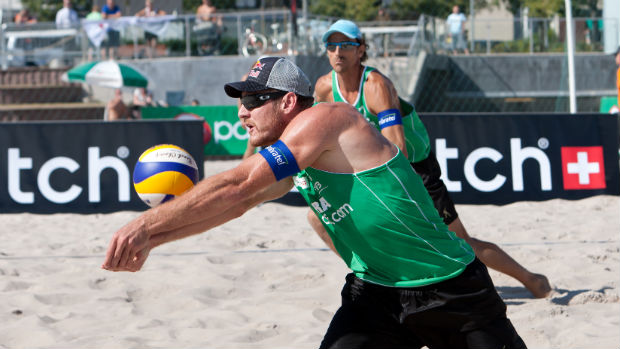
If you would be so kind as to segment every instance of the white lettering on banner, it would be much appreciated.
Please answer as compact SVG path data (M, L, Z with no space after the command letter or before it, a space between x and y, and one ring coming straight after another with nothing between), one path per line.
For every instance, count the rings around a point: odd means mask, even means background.
M131 181L129 169L121 159L111 156L99 157L100 149L96 147L88 147L88 174L89 202L101 202L100 176L105 169L110 168L116 171L118 178L118 194L119 202L126 202L130 200L130 185ZM72 173L76 172L80 167L79 163L69 157L55 157L46 161L41 167L37 175L37 181L38 189L45 198L51 202L61 204L70 202L78 198L83 190L80 186L72 185L68 190L61 192L54 189L49 181L53 172L59 169L64 169ZM8 190L10 198L19 204L35 204L35 197L33 192L23 192L21 188L20 175L22 170L32 170L34 161L29 157L20 157L20 148L8 148ZM124 146L118 149L127 150Z
M449 191L454 192L461 192L462 190L461 181L453 181L449 179L448 174L448 168L447 159L458 159L458 148L447 148L446 141L445 139L436 139L436 157L440 166L442 174L441 178Z
M62 204L70 202L76 199L82 191L82 188L74 184L67 190L63 192L59 192L52 188L50 181L51 174L58 169L66 169L72 174L80 168L79 164L74 160L67 157L56 157L49 160L42 165L37 176L37 182L39 190L44 197L50 201L58 204Z
M524 191L523 164L527 159L532 159L538 161L540 172L540 176L541 190L546 191L552 190L551 170L550 161L547 155L540 149L532 147L521 148L521 139L517 138L511 138L510 143L511 174L514 191ZM467 181L474 189L484 192L489 192L496 191L504 185L507 179L504 175L498 174L492 179L487 181L480 179L475 172L475 168L478 162L483 159L489 159L496 163L503 159L503 155L495 149L488 147L482 147L474 150L467 156L464 165L464 174ZM452 192L458 192L462 191L462 182L449 179L448 159L459 159L458 148L448 148L446 139L437 138L436 141L436 156L442 172L441 178L444 182L448 190Z
M214 139L216 143L228 140L233 137L239 140L245 140L249 138L249 134L247 132L242 126L240 120L233 124L227 121L223 120L224 121L214 121Z
M513 191L524 191L523 170L523 162L529 158L537 160L539 164L540 172L541 190L546 191L552 190L550 161L546 154L540 149L532 147L521 148L521 139L517 138L511 138L510 142L511 156Z
M20 150L17 148L8 148L8 191L11 198L18 203L23 204L34 204L34 193L21 191L20 172L22 170L32 169L32 158L20 158Z
M578 174L578 178L579 184L584 185L590 185L590 174L596 174L600 173L600 166L598 162L588 162L588 152L577 152L577 163L567 163L567 172L570 174Z
M108 156L100 158L99 153L100 151L98 147L88 147L88 168L89 202L101 202L100 193L100 178L101 172L107 168L111 168L116 171L118 179L118 196L119 202L126 202L130 201L130 177L129 170L124 162L116 157Z
M478 177L475 172L475 166L478 161L482 159L487 158L496 163L503 158L502 154L493 148L483 147L484 148L479 148L474 151L466 158L464 166L464 175L468 182L476 189L483 192L491 192L500 188L506 182L506 177L498 174L492 180L486 181L483 180Z

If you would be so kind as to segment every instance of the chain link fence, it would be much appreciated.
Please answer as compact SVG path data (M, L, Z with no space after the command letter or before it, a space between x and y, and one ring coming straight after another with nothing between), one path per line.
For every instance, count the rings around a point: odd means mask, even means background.
M445 20L423 16L417 21L390 21L358 23L368 41L369 65L374 66L392 79L400 95L414 103L419 112L565 112L569 111L567 60L564 48L566 39L565 24L562 19L475 20L468 28L468 47L473 48L468 56L462 52L454 54L447 39ZM58 82L49 76L63 72L75 64L100 57L100 51L94 48L82 28L56 29L53 23L41 23L27 26L5 23L0 34L0 59L6 67L5 76L0 83L0 118L4 120L33 119L74 118L82 104L88 100L82 85ZM192 15L174 17L159 37L156 57L295 55L303 57L309 77L315 78L330 71L321 37L335 19L312 15L294 20L287 10L223 13L213 21L198 20ZM617 21L595 18L577 18L575 22L577 54L575 58L577 105L579 112L600 111L602 98L615 96L615 64L612 56L603 52L610 44L618 48ZM146 58L145 27L129 26L121 31L119 58L132 60ZM97 119L103 115L103 103L95 103L84 116ZM70 112L63 114L58 111L61 105Z

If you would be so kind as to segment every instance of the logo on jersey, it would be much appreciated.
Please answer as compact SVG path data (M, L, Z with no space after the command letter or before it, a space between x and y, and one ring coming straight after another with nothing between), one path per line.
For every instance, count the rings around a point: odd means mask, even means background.
M307 177L305 176L294 176L293 179L295 186L296 186L304 190L306 190L310 188L309 182Z
M606 189L604 165L603 148L600 146L594 146L590 147L561 147L562 166L564 189L568 190L591 189Z

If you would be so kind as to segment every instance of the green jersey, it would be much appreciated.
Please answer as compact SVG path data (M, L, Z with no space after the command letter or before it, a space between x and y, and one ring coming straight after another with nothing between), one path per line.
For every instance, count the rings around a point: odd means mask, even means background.
M412 105L405 101L399 98L404 132L408 157L409 162L418 162L427 158L430 151L430 142L427 131ZM363 92L364 90L364 85L368 78L368 76L375 68L365 66L359 86L358 96L356 100L352 105L364 116L369 123L379 129L378 117L370 112L366 105ZM341 95L338 83L336 72L332 70L332 91L334 102L347 102Z
M440 217L420 178L414 171L400 150L396 156L381 166L356 173L331 173L309 167L293 177L296 187L322 222L340 255L358 278L386 286L405 287L416 287L435 283L457 276L474 258L474 252L468 244L451 232Z

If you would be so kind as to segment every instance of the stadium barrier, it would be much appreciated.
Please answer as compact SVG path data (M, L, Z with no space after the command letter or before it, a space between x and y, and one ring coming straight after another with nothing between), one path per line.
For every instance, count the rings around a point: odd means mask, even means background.
M245 148L247 133L230 116L230 107L224 107L224 113L203 115L212 133L206 136L205 120L155 120L104 122L56 122L0 123L0 172L7 174L0 185L0 212L11 213L23 212L44 213L70 212L83 213L101 213L125 210L142 210L146 209L131 187L131 172L139 154L153 145L164 143L176 144L188 150L200 165L207 150L213 155L239 156ZM432 147L442 168L443 179L457 204L506 204L518 201L539 201L559 198L574 200L596 195L620 195L620 176L618 149L618 118L604 114L546 114L530 115L508 114L422 114L421 118L428 128ZM218 110L214 107L192 107L204 112ZM175 117L179 108L170 108L169 118ZM202 179L203 167L199 166Z
M0 172L4 174L0 187L0 212L7 213L31 212L36 213L102 213L129 210L141 211L149 207L139 199L132 186L132 174L134 166L141 153L152 146L165 143L178 145L192 154L199 166L200 178L204 177L201 122L190 121L153 120L149 121L129 121L107 122L98 121L54 122L0 123Z

